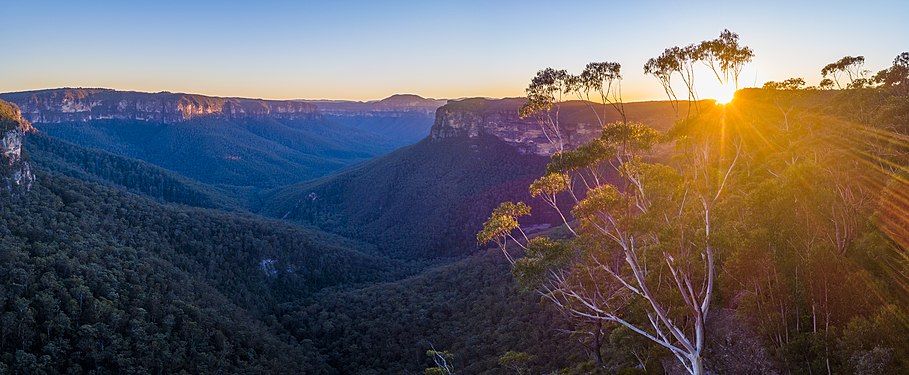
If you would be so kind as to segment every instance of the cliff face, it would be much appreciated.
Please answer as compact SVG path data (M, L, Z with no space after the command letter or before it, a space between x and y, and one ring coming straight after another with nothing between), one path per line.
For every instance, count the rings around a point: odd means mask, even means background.
M435 113L436 109L447 103L446 100L424 98L417 95L407 94L397 94L381 100L364 102L337 100L327 100L309 101L316 105L320 112L328 115L343 116L357 116L376 117L380 116L389 117L400 116L406 114L419 114L431 116Z
M522 98L492 99L473 98L455 101L451 101L437 110L434 124L430 135L433 140L457 137L475 138L484 135L493 136L515 147L524 154L551 155L556 149L535 118L519 119L518 112L526 100ZM558 114L560 125L561 139L553 138L556 142L561 141L565 149L572 149L597 137L601 134L600 120L606 123L621 121L621 116L612 106L578 101L564 102ZM675 111L669 102L640 102L623 104L628 120L642 123L660 131L666 131L672 127L679 115ZM713 104L705 102L702 106Z
M437 110L436 117L430 136L433 140L458 137L476 138L485 135L493 136L515 147L524 154L551 155L556 149L543 131L539 123L534 118L520 119L518 113L524 99L503 99L499 100L477 99L466 99L459 101L453 101ZM566 148L573 148L599 136L601 130L595 121L562 121L562 141Z
M35 180L30 164L23 158L22 151L23 134L32 130L31 125L22 119L19 109L13 104L0 100L0 190L14 193L29 190Z
M106 89L52 89L46 90L0 94L0 98L13 103L19 106L25 119L34 123L80 122L109 119L151 121L167 123L177 123L200 117L216 117L234 119L258 119L265 118L288 119L306 119L318 117L319 113L314 105L305 102L213 97L199 95L172 93L149 93L117 91Z

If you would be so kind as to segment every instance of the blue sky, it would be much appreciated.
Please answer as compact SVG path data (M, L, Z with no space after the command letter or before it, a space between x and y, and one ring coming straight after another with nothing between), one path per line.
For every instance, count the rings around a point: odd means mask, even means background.
M535 71L549 66L578 72L589 61L615 61L623 64L625 97L630 100L661 99L662 91L655 79L642 75L642 64L665 48L714 38L726 27L740 34L743 43L753 48L757 56L742 74L742 84L749 85L801 75L810 83L817 83L821 66L847 54L867 56L866 67L873 71L886 67L897 53L909 50L909 1L825 2L774 1L705 1L688 4L678 1L342 1L320 2L294 1L50 1L5 1L0 33L5 36L7 54L0 58L0 92L67 86L104 87L128 90L193 92L212 95L275 98L377 99L396 93L414 93L429 97L520 96ZM709 98L713 82L703 82L702 96Z

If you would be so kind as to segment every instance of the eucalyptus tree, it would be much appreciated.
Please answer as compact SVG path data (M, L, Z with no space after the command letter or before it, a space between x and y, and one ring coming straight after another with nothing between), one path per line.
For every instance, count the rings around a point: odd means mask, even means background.
M663 53L659 56L648 60L644 66L644 72L657 78L660 82L666 94L676 111L677 117L679 112L678 98L672 86L672 79L674 75L678 74L686 89L688 101L688 112L690 113L691 105L697 102L697 94L694 84L694 76L696 64L700 55L697 46L693 45L683 47L672 47L665 49Z
M739 43L739 35L726 29L720 34L718 38L682 47L672 47L665 49L662 54L647 61L644 66L644 72L657 78L662 86L669 100L678 114L678 98L672 86L672 78L677 74L685 86L688 94L689 110L693 101L697 110L698 95L695 86L695 69L698 62L702 63L712 71L721 84L728 84L732 82L738 89L739 75L746 64L752 61L754 54L752 49Z
M845 56L835 62L828 64L822 68L821 72L823 79L831 79L838 89L847 88L859 88L864 87L867 82L865 76L868 72L862 68L866 59L862 56ZM841 77L846 79L845 86L839 82Z
M719 130L714 126L697 126L676 142L686 160L677 166L646 163L645 157L651 148L664 139L663 135L643 124L627 121L620 100L621 75L619 64L590 64L578 77L552 69L541 70L527 89L528 99L521 111L521 117L535 117L556 150L543 176L530 186L531 195L544 201L561 216L567 235L566 239L530 238L520 227L519 218L530 214L530 207L523 203L504 202L494 211L477 238L480 243L494 242L513 266L514 275L522 284L533 286L542 296L568 315L583 321L600 321L624 327L666 349L692 374L705 374L703 359L707 322L716 281L716 251L713 238L715 208L722 203L738 158L738 147L717 147ZM570 150L562 141L558 114L565 95L586 95L591 91L615 100L589 106L603 129L599 137ZM611 105L623 114L621 121L607 124L597 109ZM516 255L515 247L524 252L523 258Z
M731 80L737 90L738 88L739 75L746 64L752 61L754 54L751 48L739 44L739 35L726 29L715 39L701 42L697 47L697 54L698 60L703 62L714 74L717 79L723 84L729 84Z

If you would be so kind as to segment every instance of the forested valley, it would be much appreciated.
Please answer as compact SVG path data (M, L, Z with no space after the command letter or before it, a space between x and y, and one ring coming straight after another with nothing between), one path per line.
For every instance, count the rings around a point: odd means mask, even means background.
M194 118L178 123L112 119L30 124L17 106L0 100L0 261L0 374L172 374L176 373L437 374L909 374L909 52L874 74L864 68L864 56L847 56L821 68L821 84L809 87L800 77L737 90L728 103L700 97L691 73L706 66L711 78L738 89L739 73L755 54L727 29L716 39L669 49L644 64L644 72L662 86L666 101L626 104L620 86L629 69L613 62L591 62L579 75L547 67L532 78L524 99L455 99L438 108L433 125L419 111L363 114L372 104L333 103L331 115L304 120ZM407 141L370 140L372 125L385 127Z

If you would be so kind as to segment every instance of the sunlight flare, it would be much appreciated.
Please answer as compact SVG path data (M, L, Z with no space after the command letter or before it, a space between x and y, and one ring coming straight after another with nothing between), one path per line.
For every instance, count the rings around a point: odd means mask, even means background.
M729 84L725 84L718 87L715 92L711 95L718 105L724 105L730 103L734 98L735 93L736 89L733 85Z

